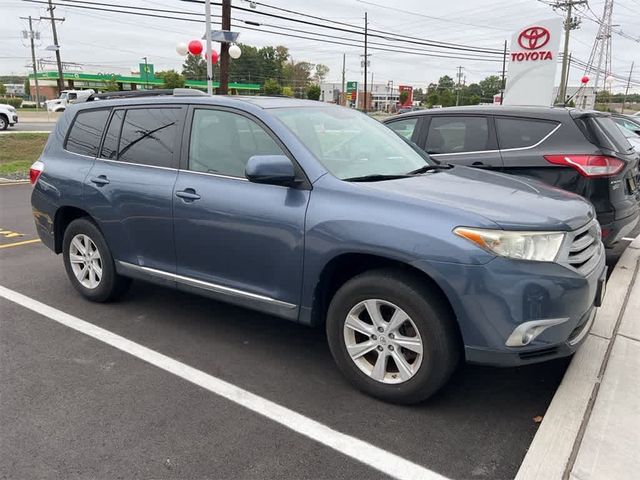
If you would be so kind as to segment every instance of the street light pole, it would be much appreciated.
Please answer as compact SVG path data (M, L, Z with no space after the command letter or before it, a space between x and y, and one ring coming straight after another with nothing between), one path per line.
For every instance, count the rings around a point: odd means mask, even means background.
M365 25L364 26L364 100L363 104L365 113L367 111L367 74L368 52L367 54L368 48L368 26L367 13L365 10L364 21Z

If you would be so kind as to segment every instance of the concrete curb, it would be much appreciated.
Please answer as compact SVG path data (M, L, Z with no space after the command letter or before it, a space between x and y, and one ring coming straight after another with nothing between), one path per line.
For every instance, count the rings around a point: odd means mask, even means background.
M572 472L582 444L609 360L622 319L630 299L631 291L635 281L640 281L640 235L628 247L619 260L607 284L607 290L603 305L597 313L593 326L584 343L575 355L551 403L517 474L516 480L542 480L575 478Z

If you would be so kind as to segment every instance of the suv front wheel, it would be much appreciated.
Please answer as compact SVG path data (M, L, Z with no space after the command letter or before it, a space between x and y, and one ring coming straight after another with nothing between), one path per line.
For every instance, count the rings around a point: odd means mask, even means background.
M453 315L436 293L432 292L424 282L412 275L398 270L377 270L358 275L344 284L334 296L329 307L326 326L329 345L333 356L342 373L362 391L386 401L404 404L417 403L429 397L443 385L455 369L460 355L459 340Z
M73 286L87 299L98 302L103 302L115 299L126 291L130 283L130 279L121 276L116 273L114 262L104 237L94 223L86 218L80 218L71 222L65 231L63 242L63 255L66 272Z

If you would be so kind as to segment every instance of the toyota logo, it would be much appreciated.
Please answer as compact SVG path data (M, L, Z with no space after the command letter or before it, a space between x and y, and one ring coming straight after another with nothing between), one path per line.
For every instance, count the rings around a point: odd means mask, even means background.
M543 47L550 41L550 32L546 27L534 26L527 28L521 32L518 38L518 43L523 49L530 50L538 49Z

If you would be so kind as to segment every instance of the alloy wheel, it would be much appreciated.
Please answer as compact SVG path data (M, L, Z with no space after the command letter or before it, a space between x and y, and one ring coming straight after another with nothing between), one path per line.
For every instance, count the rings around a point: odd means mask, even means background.
M99 252L94 242L86 234L78 234L73 237L69 246L69 259L73 273L82 286L89 289L93 289L99 286L102 276L102 260Z
M422 362L423 356L423 343L415 323L401 308L390 302L379 299L368 299L358 303L350 310L345 320L343 332L345 344L348 354L361 371L374 380L387 384L396 384L406 382L416 374Z

